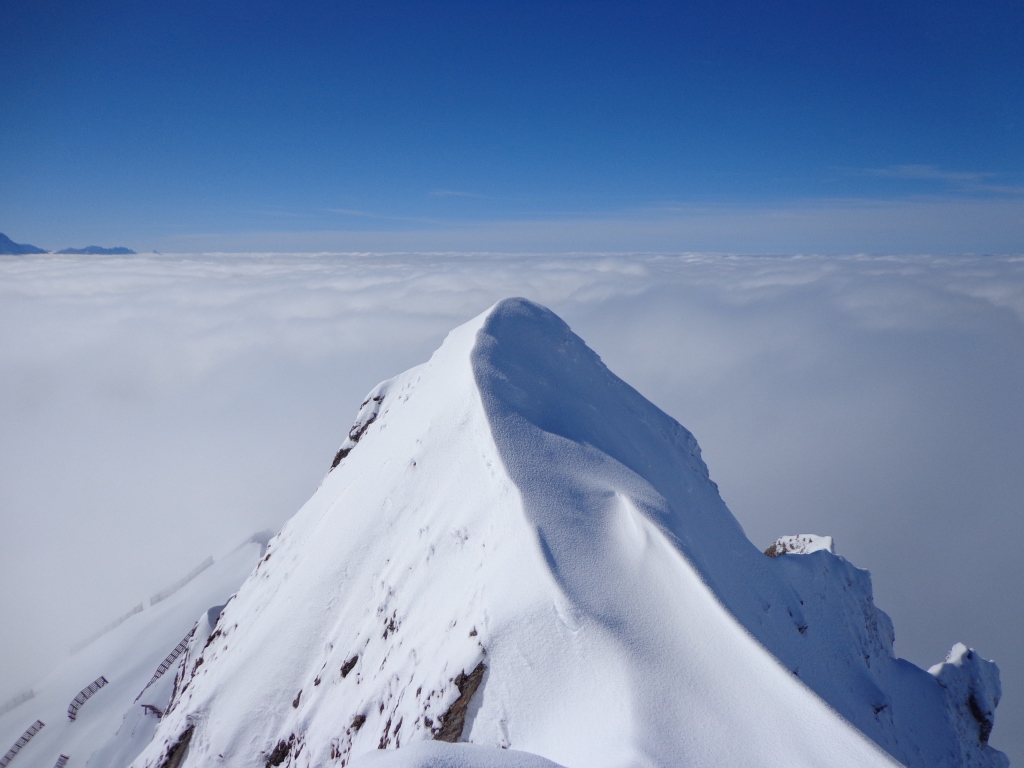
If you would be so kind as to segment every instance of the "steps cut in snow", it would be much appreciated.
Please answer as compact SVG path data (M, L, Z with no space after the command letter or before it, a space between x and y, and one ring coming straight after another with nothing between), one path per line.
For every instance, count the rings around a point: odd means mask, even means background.
M170 698L175 677L173 661L156 674L183 635L196 627L196 615L205 615L211 605L224 603L252 571L262 554L262 545L252 540L217 559L186 584L158 604L133 613L97 635L31 689L32 696L18 696L17 705L0 714L0 749L17 744L24 730L37 718L46 728L37 729L7 760L11 768L53 768L63 761L72 768L126 768L151 739Z

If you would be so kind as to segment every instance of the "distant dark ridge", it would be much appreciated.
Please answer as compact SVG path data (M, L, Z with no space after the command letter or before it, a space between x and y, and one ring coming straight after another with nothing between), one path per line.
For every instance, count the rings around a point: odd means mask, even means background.
M131 255L136 253L135 251L125 247L117 247L109 248L94 245L79 249L73 248L68 248L55 252L58 254L84 255Z
M0 232L0 255L14 255L37 254L48 253L47 251L32 245L15 243L8 237L4 234Z

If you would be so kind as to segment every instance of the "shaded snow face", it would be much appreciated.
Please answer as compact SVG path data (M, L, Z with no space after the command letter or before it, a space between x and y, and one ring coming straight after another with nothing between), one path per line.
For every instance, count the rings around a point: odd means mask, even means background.
M975 661L954 684L942 685L923 671L893 656L894 633L888 616L874 607L870 576L833 554L832 538L809 535L780 537L766 557L752 546L718 495L692 435L609 371L593 352L553 313L528 301L502 301L489 315L474 350L474 368L502 458L519 490L552 571L575 609L600 620L630 652L630 674L656 689L665 668L727 666L736 662L726 655L695 661L707 645L715 645L705 620L689 648L661 665L643 664L694 626L696 614L683 611L671 620L689 564L722 605L797 677L901 762L914 766L1003 765L1006 758L978 737L977 707L965 706L962 688L979 689L978 701L993 702L990 679L999 673L990 662ZM638 718L657 730L694 717L709 699L688 700L669 689ZM656 540L686 558L672 573L652 566ZM665 752L655 761L670 762L694 756ZM720 684L700 686L703 696ZM992 730L986 714L980 727ZM660 635L669 626L672 641Z
M999 753L960 738L946 692L934 676L892 657L892 625L872 604L869 576L827 551L770 559L753 547L720 499L691 434L620 380L551 312L526 300L508 300L453 332L430 361L374 389L320 489L274 540L256 571L222 613L208 645L182 668L182 681L153 741L133 765L158 768L181 759L181 766L345 765L363 752L440 739L525 751L567 766L685 765L878 766L895 764L874 742L913 767L1001 766Z

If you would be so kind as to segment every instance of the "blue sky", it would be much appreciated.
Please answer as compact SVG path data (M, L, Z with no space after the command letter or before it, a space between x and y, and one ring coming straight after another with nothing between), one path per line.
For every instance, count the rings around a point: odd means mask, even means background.
M489 3L315 2L63 2L7 0L0 7L5 50L0 82L0 232L51 248L99 242L145 248L365 248L486 248L634 247L671 250L1022 251L1024 241L1024 3L1013 1L945 2Z

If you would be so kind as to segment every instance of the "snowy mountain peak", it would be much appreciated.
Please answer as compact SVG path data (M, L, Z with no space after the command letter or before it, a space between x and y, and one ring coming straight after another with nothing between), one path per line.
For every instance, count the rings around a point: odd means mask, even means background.
M551 311L523 299L509 299L453 331L428 362L376 387L365 400L319 489L274 539L245 583L221 611L203 612L162 701L146 701L163 712L154 737L133 761L135 768L214 766L312 768L356 764L540 766L753 766L1003 766L1006 758L986 745L988 731L969 723L989 723L999 694L996 669L965 651L930 674L892 655L892 623L872 602L870 577L809 536L780 542L803 557L767 557L751 544L721 499L690 433L607 369L598 356ZM398 748L377 758L361 754Z
M831 536L821 536L813 534L799 534L780 537L764 551L768 557L776 557L787 554L808 554L819 551L826 551L835 555L834 543Z

